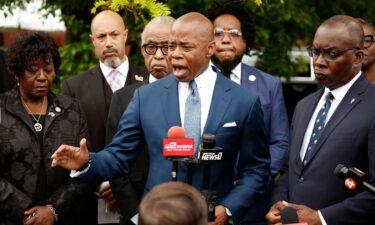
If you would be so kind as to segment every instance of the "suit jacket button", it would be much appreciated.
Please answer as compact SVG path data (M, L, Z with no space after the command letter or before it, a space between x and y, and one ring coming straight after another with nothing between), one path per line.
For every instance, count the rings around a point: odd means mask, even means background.
M299 180L300 183L303 183L304 181L304 177L300 177Z

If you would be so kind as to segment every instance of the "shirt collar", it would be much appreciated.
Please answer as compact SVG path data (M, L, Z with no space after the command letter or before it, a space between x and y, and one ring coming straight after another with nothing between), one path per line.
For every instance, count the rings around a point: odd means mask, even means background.
M360 76L361 75L361 71L354 76L349 82L344 85L341 86L333 90L330 90L330 89L326 87L324 91L324 95L325 97L328 92L331 92L334 97L335 100L337 100L341 101L344 97L351 87Z
M232 75L236 77L236 79L240 79L241 77L241 63L240 63L232 70L231 74L232 72Z
M198 88L205 87L209 86L207 85L212 85L214 86L216 81L217 75L217 74L212 68L211 63L206 70L194 79L196 83ZM179 82L179 85L180 87L189 89L189 82Z
M100 68L104 76L107 78L111 72L115 69L123 76L126 76L128 74L129 68L129 62L126 57L126 59L119 67L115 68L110 67L104 64L103 62L99 61Z
M150 72L149 79L149 83L152 83L158 80L156 77L154 77Z

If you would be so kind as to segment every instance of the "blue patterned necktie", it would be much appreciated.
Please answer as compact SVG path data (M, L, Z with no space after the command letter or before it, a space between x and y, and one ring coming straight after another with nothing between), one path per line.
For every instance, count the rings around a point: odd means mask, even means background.
M330 91L326 96L325 101L325 103L319 111L316 118L313 129L312 133L303 161L303 165L305 166L311 158L313 150L317 143L322 132L323 132L326 122L327 114L331 106L332 100L333 102L334 97Z
M201 103L200 99L196 82L193 79L189 84L190 93L185 103L184 125L184 126L186 133L186 137L189 138L194 138L194 150L196 154L197 150L197 149L200 142L201 130Z

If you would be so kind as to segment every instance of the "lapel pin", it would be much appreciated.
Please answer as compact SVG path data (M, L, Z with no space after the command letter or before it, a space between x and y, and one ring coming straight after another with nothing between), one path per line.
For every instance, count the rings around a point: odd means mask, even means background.
M49 112L48 115L52 117L56 116L55 115L55 113L51 112Z
M350 104L353 104L355 102L355 98L353 98L352 100L351 98Z
M248 76L249 81L253 82L254 81L256 80L256 76L254 75L249 75L249 78Z
M61 113L61 108L57 106L55 107L55 111L59 113L60 111Z
M135 74L135 79L138 81L142 82L144 78L142 76L136 75Z

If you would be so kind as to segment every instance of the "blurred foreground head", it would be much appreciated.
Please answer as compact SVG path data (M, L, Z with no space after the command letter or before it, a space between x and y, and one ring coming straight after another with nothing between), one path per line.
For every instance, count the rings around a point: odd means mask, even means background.
M207 205L200 192L190 185L179 182L167 182L159 185L153 188L145 197L142 201L139 207L139 225L207 225L208 221L207 210Z

